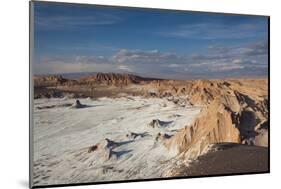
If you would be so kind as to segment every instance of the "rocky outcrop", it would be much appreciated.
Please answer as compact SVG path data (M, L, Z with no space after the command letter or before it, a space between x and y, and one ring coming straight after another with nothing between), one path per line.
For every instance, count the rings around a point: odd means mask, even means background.
M150 83L156 81L162 81L161 79L153 78L146 78L135 75L130 74L108 73L97 73L96 75L84 77L76 80L68 79L64 78L61 76L52 75L48 76L34 76L33 80L34 82L34 98L56 98L63 97L63 95L73 96L74 98L83 97L93 97L112 96L116 96L124 91L124 88L129 87L125 90L132 95L142 95L142 91L138 90L130 89L130 85L135 84L142 86Z
M76 109L84 108L88 106L85 106L87 105L81 104L79 100L76 100L71 107L71 108Z
M61 85L69 81L67 80L69 79L66 79L59 75L53 75L49 76L34 76L34 86L38 87L47 86L52 86Z
M147 132L142 133L128 132L130 133L126 134L126 137L130 139L134 139L133 140L138 138L142 138L149 135Z
M160 128L165 127L172 123L174 121L162 121L158 119L154 119L146 126L153 128Z
M192 103L197 104L204 105L202 112L193 124L187 126L172 137L165 141L165 145L171 150L190 158L195 158L201 154L208 145L214 143L229 142L263 146L267 146L267 129L268 111L267 88L267 83L263 83L263 81L246 81L242 84L235 81L231 81L227 82L223 81L217 82L206 81L206 82L197 81L190 86L188 97ZM254 82L251 84L248 82Z
M165 141L165 140L170 138L172 136L166 133L165 133L161 134L163 133L158 133L155 139L157 141Z
M146 81L150 80L149 78L145 78L138 76L130 74L109 73L108 73L98 73L94 76L90 76L82 78L81 77L81 81L90 83L94 82L95 83L99 83L109 85L117 85L117 86L121 85L138 84L144 81ZM152 78L151 80L153 80Z
M116 150L116 147L132 142L133 141L128 141L118 142L105 138L104 140L100 141L100 143L94 145L87 148L89 150L86 152L95 154L97 159L103 159L104 161L113 160L117 160L124 155L130 152L131 152L131 150L119 151Z
M194 158L200 155L209 144L220 142L233 142L240 143L240 133L239 131L232 122L231 111L222 104L220 104L215 101L209 105L209 107L202 111L199 118L195 120L193 124L185 127L186 128L182 129L177 133L170 139L165 141L165 145L170 149L179 153L184 153L190 158Z

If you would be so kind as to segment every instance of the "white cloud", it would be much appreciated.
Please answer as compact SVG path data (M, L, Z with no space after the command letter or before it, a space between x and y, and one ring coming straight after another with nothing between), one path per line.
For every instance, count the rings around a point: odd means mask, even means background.
M178 37L183 38L200 39L240 39L256 37L267 36L267 30L264 26L265 23L259 24L236 24L232 26L225 27L225 25L220 23L208 22L204 23L190 23L186 25L178 25L180 26L174 28L169 31L163 32L159 32L160 35L170 37Z
M196 76L194 77L213 75L219 76L224 75L228 76L233 71L241 71L241 74L267 74L266 69L268 67L267 56L261 56L257 57L246 54L244 49L248 49L250 45L235 47L212 46L208 48L208 51L203 54L180 55L167 52L163 52L156 49L150 50L134 50L122 49L110 56L72 56L60 57L56 56L52 57L44 57L39 59L34 65L35 73L59 73L82 72L133 72L142 75L150 76L153 75L161 76L173 75L176 77L185 77L187 72L189 77ZM265 47L260 45L259 47L264 49Z
M232 63L237 64L241 64L242 62L242 60L240 59L234 59L232 62Z
M171 53L160 52L160 51L156 49L152 50L133 50L121 49L121 50L114 55L113 54L112 61L120 63L167 63L170 61L177 61L182 58L178 56Z
M131 72L134 71L130 68L128 67L130 66L124 65L119 65L118 68L123 71Z
M217 65L213 67L210 68L211 71L217 72L226 71L230 71L236 69L242 69L245 67L241 65L224 64L223 64L221 65Z
M38 59L33 65L33 67L35 74L57 73L64 73L85 72L114 72L118 70L117 66L116 64L112 64L110 61L103 57L89 56L80 56L66 57L50 56L52 57L46 56L48 57L43 57Z

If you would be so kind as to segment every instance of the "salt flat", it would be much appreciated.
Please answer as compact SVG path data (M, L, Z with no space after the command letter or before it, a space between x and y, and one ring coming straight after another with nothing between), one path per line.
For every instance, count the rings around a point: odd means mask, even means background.
M171 168L171 163L176 154L172 150L168 151L161 140L156 140L158 133L165 134L171 136L180 129L192 122L200 112L200 107L190 106L180 106L166 99L125 96L126 97L115 98L83 99L79 99L81 103L88 106L78 109L74 109L69 106L75 99L60 98L42 99L38 99L34 100L33 148L34 156L34 185L77 183L106 181L115 180L144 179L162 177L164 171ZM101 145L105 143L106 138L114 142L114 146L110 148L110 156L105 148L99 148L95 151L89 153L89 147L97 144ZM155 127L148 126L154 120L159 120ZM137 137L128 136L131 132L139 134Z

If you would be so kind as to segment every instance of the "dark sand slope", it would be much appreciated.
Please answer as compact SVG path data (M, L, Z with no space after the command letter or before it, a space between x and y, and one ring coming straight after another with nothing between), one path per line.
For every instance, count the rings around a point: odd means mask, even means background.
M268 148L264 147L253 146L237 144L233 143L222 143L214 145L208 153L199 157L197 161L193 162L189 167L181 168L176 176L201 176L226 174L245 173L254 173L267 172L269 171L268 158Z

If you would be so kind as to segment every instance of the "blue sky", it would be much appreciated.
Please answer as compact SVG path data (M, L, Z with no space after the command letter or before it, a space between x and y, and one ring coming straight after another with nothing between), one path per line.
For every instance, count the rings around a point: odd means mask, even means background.
M168 11L152 9L136 9L94 6L35 2L34 11L34 53L34 74L51 74L85 72L105 72L132 73L145 76L180 79L233 77L254 77L267 76L268 63L267 18L261 17L191 12Z

